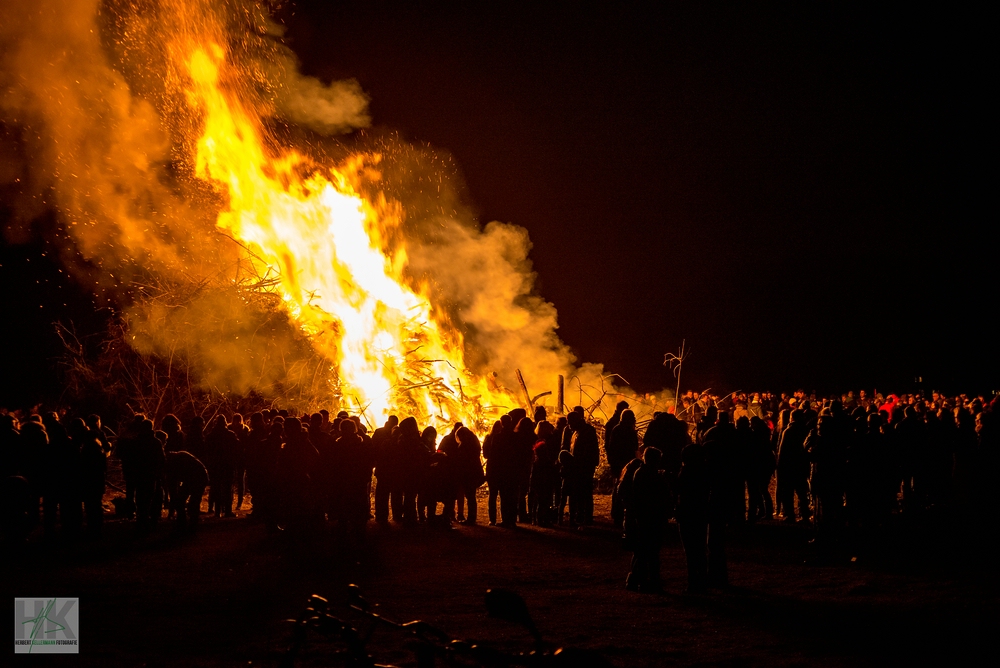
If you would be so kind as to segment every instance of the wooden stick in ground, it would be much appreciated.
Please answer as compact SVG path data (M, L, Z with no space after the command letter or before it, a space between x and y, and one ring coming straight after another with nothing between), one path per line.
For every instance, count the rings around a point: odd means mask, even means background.
M515 371L517 379L522 390L528 409L529 414L535 409L522 374L520 370L516 369Z

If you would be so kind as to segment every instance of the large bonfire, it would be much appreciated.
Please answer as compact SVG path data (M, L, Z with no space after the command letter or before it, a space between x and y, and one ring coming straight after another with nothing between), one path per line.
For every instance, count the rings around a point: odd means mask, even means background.
M438 321L429 306L428 295L420 295L405 281L406 253L402 246L390 255L385 242L404 214L397 203L365 200L353 187L366 156L358 156L338 169L318 165L292 149L270 156L262 145L260 125L239 103L238 98L220 88L220 68L226 68L225 51L215 42L191 45L187 63L190 76L189 100L203 117L203 132L197 142L196 174L224 192L227 203L216 225L245 245L248 260L259 274L278 277L273 286L293 318L336 371L341 402L352 400L365 412L384 417L393 406L426 419L435 416L481 423L484 405L508 405L512 398L502 390L489 388L484 379L471 373L465 364L462 337L457 330Z
M326 84L300 74L265 6L250 0L164 0L141 2L42 0L4 3L3 124L20 132L11 152L17 201L14 229L37 215L40 201L58 210L79 261L73 268L120 309L123 337L142 355L181 364L205 391L261 395L359 412L374 424L394 409L433 424L460 420L482 429L498 412L531 402L519 372L538 390L553 389L558 375L576 376L575 387L589 387L587 403L599 408L603 395L600 367L573 368L571 354L555 334L555 309L533 294L526 232L515 226L492 222L484 228L462 212L438 156L389 140L355 139L351 149L329 136L367 125L366 99L355 81Z

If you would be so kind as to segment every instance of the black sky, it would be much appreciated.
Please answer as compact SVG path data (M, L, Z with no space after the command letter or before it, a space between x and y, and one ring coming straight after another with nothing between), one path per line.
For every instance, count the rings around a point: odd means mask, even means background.
M820 3L671 6L616 3L548 4L527 10L513 3L424 3L299 1L279 13L306 72L325 80L355 77L369 95L376 127L451 153L465 178L468 196L481 221L512 222L529 229L540 294L559 308L560 334L582 361L603 362L643 391L672 384L661 359L686 339L694 353L684 371L686 388L842 390L862 387L906 391L921 376L925 386L953 391L997 389L995 218L989 96L987 16L888 8L847 9ZM61 275L46 284L14 267L45 244L15 248L4 244L2 279L16 306L34 310L16 336L37 346L52 319L36 312L40 303L59 311L46 290L73 291ZM32 361L32 354L4 363L4 377L20 376Z
M309 73L324 79L355 77L371 96L375 123L454 154L480 219L518 223L530 231L541 294L559 308L560 333L583 361L601 361L643 390L669 383L660 361L686 338L694 353L685 372L693 386L733 389L806 387L832 391L861 386L906 389L920 376L928 387L992 386L998 367L992 336L995 241L987 202L986 78L985 16L940 14L912 9L849 10L818 3L680 7L614 3L548 4L529 9L502 3L416 4L299 2L284 12L289 41Z

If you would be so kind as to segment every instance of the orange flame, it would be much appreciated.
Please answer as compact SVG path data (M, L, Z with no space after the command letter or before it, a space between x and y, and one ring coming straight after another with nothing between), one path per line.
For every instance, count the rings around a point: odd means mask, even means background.
M276 289L294 318L338 373L343 407L363 410L367 418L379 421L395 409L431 422L461 421L482 429L489 405L513 405L512 397L466 370L461 334L433 317L429 303L404 283L405 250L386 255L379 243L403 219L400 205L382 200L376 205L360 196L353 185L366 160L358 156L339 169L322 167L292 149L272 158L264 148L259 121L219 86L220 68L225 66L224 51L213 44L194 50L187 63L192 83L187 100L204 114L204 130L197 144L196 174L228 195L228 205L219 215L216 225L242 243L260 275L277 275ZM379 156L369 156L368 163L377 163Z

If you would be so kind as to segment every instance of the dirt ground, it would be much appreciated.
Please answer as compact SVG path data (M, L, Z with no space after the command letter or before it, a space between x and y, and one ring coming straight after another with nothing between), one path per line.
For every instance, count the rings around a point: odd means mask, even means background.
M595 649L615 666L793 666L876 665L939 661L962 665L996 653L997 583L990 541L966 541L953 523L940 534L900 527L874 552L813 564L808 544L809 527L764 523L734 536L728 549L732 590L699 597L686 597L684 557L673 524L661 554L666 595L643 595L623 589L630 557L608 523L608 497L597 497L598 525L587 529L521 527L513 530L486 526L485 503L479 503L479 525L445 529L369 525L366 544L354 550L330 532L307 536L272 534L247 517L205 520L197 536L177 538L163 522L152 537L136 539L131 522L110 521L103 542L65 545L33 541L10 561L6 587L13 596L71 596L80 598L79 656L30 656L23 663L98 666L277 666L291 634L286 619L298 615L312 593L341 604L348 584L356 582L381 614L400 621L423 619L455 637L484 642L507 650L531 650L531 639L521 627L487 616L482 598L487 587L508 587L522 594L544 638L554 645ZM398 634L378 630L368 648L381 662L415 665ZM299 666L341 665L333 652L340 646L315 634L300 656Z

